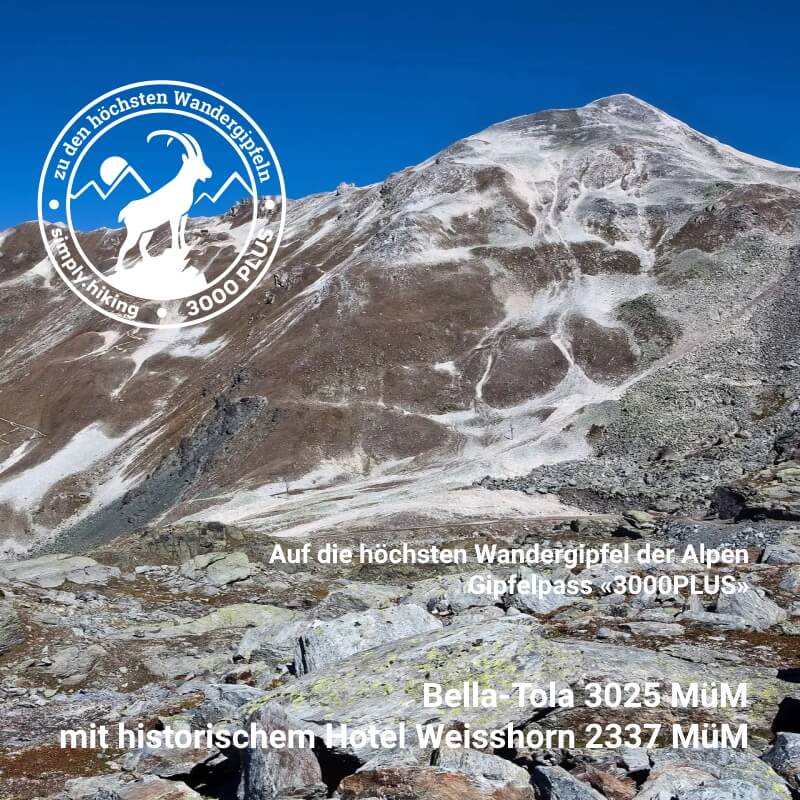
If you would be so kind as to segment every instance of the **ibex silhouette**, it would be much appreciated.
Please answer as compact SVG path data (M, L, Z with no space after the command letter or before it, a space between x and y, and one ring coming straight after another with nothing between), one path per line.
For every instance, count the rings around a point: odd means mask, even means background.
M186 249L185 232L187 216L193 202L196 181L204 181L212 177L212 172L204 161L200 146L193 136L169 130L156 130L147 135L148 144L155 136L169 136L168 145L174 139L180 142L186 151L182 156L182 166L175 177L158 189L146 196L128 203L120 212L118 221L124 222L127 232L117 259L117 270L123 269L123 259L137 242L143 259L148 259L147 246L155 229L166 222L170 224L173 252Z

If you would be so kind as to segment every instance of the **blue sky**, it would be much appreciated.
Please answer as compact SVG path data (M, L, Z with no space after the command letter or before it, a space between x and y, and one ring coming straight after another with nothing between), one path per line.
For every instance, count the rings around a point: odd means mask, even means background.
M497 121L547 108L577 106L611 93L631 92L738 149L800 167L800 74L796 39L800 14L796 3L701 0L656 4L648 2L474 2L332 3L219 3L174 1L157 3L7 2L0 4L3 102L0 228L33 218L39 170L53 138L70 117L93 98L120 85L148 79L179 79L216 89L246 109L265 129L280 157L291 198L334 188L341 180L361 184L375 181Z

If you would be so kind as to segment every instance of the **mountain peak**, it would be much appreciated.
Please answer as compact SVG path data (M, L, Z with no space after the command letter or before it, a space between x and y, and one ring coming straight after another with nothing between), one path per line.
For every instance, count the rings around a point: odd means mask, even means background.
M629 93L618 93L599 98L587 104L585 108L597 107L607 110L611 107L632 108L646 108L661 112L658 108L636 96Z
M606 114L610 114L619 119L637 122L646 121L655 119L683 125L679 120L675 119L661 109L629 93L621 93L599 98L579 109L581 111L599 111Z

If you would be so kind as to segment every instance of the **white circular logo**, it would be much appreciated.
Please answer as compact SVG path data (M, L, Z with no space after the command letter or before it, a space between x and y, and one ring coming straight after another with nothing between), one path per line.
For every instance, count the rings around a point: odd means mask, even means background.
M175 81L147 81L118 88L89 103L64 127L49 151L39 182L38 209L41 234L54 267L72 291L93 308L111 318L136 327L175 328L204 322L231 308L253 290L272 264L283 232L286 208L284 180L276 154L261 128L243 110L219 94L199 86Z

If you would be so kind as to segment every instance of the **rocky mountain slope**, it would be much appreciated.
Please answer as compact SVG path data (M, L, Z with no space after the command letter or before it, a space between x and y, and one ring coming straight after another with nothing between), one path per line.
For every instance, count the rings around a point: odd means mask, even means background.
M756 465L797 384L793 367L800 173L738 153L628 95L605 98L580 109L545 112L500 123L373 187L349 188L290 202L287 233L272 275L234 312L185 331L132 331L109 322L72 300L45 260L34 224L4 231L0 248L0 381L0 516L6 553L21 552L54 536L74 550L155 520L214 519L267 531L311 532L333 526L393 526L476 518L562 514L568 505L603 506L620 488L655 501L703 504L709 477L729 479L739 463ZM577 489L569 499L504 490L491 495L472 484L485 476L513 479L539 467L577 460L584 465L566 477ZM658 470L648 485L649 461L660 452L698 453L722 436L732 441L732 454L703 464L676 489ZM191 234L198 247L223 248L237 236L236 212L197 224ZM86 236L86 248L114 253L120 231L100 231Z
M48 266L33 223L0 233L0 798L12 800L303 800L791 800L800 797L800 527L800 325L797 318L800 260L800 172L737 153L631 96L502 122L377 185L291 201L285 240L270 276L245 302L207 325L179 331L134 331L110 323L72 298ZM748 589L731 595L608 589L609 568L511 565L275 562L273 548L413 546L451 550L489 544L512 548L673 547L677 563L645 559L616 570L631 581L685 575L737 581ZM312 730L313 748L288 750L146 746L60 750L60 730L119 724L148 731ZM746 706L588 708L585 685L592 681L747 686ZM458 734L476 726L506 728L533 743L477 747L414 744L399 751L323 740L326 722L362 731L431 723ZM746 748L673 748L665 732L651 746L588 748L586 724L749 727ZM579 703L425 708L420 700L424 681L456 689L469 682L507 690L515 682L574 691ZM470 590L474 580L586 580L590 590L578 597ZM211 256L236 242L242 208L218 218L195 221L188 235ZM686 555L699 546L739 548L747 560L703 569ZM120 231L86 233L84 248L113 257ZM579 732L573 744L557 739L564 730Z

